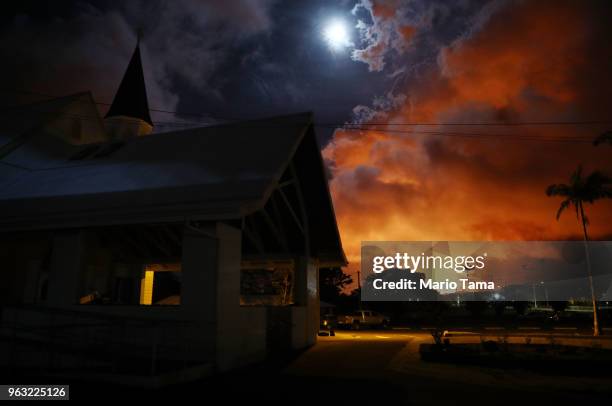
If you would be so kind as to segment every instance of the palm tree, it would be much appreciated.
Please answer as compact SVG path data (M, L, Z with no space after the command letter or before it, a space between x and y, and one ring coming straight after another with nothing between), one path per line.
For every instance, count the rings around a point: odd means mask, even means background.
M593 309L594 336L598 336L600 332L596 299L593 284L588 246L587 241L589 240L587 230L588 221L584 211L584 204L588 203L593 204L596 200L604 198L612 198L612 180L601 172L595 171L584 178L582 174L582 167L580 164L570 178L570 184L551 184L546 190L547 196L560 196L566 198L561 203L556 215L557 221L565 209L573 206L576 211L576 215L582 224L585 255L589 283Z

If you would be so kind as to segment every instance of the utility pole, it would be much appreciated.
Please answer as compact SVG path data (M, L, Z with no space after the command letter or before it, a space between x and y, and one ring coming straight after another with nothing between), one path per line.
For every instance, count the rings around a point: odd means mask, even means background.
M358 297L359 303L359 310L362 310L361 291L360 271L361 270L357 270L357 279L359 294L359 299Z

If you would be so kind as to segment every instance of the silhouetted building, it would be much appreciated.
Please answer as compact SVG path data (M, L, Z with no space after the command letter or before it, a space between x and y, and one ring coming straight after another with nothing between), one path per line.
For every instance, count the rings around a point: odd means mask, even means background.
M2 340L0 346L2 362L18 370L48 370L110 378L154 376L153 381L191 378L262 359L267 353L305 347L315 342L319 324L318 267L344 265L345 261L311 113L152 134L139 50L137 46L106 119L102 121L90 93L82 93L1 113L0 194Z

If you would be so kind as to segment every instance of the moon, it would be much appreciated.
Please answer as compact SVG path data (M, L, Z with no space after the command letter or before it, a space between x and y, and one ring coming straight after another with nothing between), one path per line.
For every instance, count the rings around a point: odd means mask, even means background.
M331 50L340 50L344 48L348 47L352 45L346 23L344 21L337 19L328 22L323 31L323 36Z

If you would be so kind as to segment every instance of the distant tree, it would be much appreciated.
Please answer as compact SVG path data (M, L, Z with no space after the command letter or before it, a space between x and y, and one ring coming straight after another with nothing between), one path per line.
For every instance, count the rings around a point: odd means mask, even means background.
M353 282L352 277L349 275L343 272L341 268L321 268L319 275L319 282L320 296L321 300L331 303L337 304L342 298L344 289Z
M475 300L473 301L469 301L465 302L465 307L468 312L473 316L480 316L488 307L488 303L485 301L479 300Z
M553 310L553 314L552 318L555 320L559 320L563 311L568 307L568 302L566 301L552 301L554 302L550 302L550 305Z
M587 272L593 309L593 320L594 336L600 335L600 328L598 320L598 313L591 269L589 251L587 241L589 240L587 230L588 220L584 211L584 204L588 203L592 204L597 200L604 198L612 198L612 180L601 172L595 171L585 177L582 175L582 167L580 164L570 178L570 184L553 184L548 186L545 193L549 196L560 196L564 198L557 212L556 217L558 220L564 210L570 207L574 207L576 211L576 215L582 226Z
M359 288L355 288L347 294L341 294L339 299L338 306L338 311L346 313L351 312L362 307L361 296L361 291Z
M555 301L551 302L551 304L552 309L556 312L561 312L565 310L568 306L568 302L566 301Z
M496 316L502 316L505 310L506 304L504 301L495 301L493 304L493 306Z
M528 307L528 303L524 301L514 301L512 304L512 306L517 314L521 316L525 314Z
M601 144L606 143L612 146L612 131L606 131L597 137L593 142L594 145L597 146Z
M293 288L293 276L292 272L288 269L279 268L275 270L272 275L271 279L271 283L274 289L277 293L279 300L282 305L286 305L293 302L292 292Z

